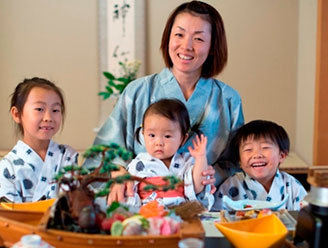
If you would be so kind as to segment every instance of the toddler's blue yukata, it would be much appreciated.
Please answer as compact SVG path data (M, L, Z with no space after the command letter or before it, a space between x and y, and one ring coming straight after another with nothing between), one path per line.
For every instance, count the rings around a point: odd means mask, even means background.
M58 188L57 183L53 180L55 176L61 168L68 165L77 164L78 153L69 146L65 145L60 145L50 140L46 156L44 162L35 151L22 141L20 139L12 150L0 161L0 198L14 202L31 202L43 199L48 199L56 197L58 192Z

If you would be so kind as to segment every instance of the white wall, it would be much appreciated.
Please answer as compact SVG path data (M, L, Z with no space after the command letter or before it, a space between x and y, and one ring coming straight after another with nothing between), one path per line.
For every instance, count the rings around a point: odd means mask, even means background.
M26 77L31 77L35 76L44 77L57 83L63 90L65 94L67 109L67 116L63 131L57 135L57 140L71 145L77 149L87 148L92 142L94 137L93 128L97 125L98 112L97 108L99 99L97 95L98 89L98 52L97 39L98 35L97 24L97 2L86 0L61 0L51 1L37 0L31 1L9 0L0 0L0 84L0 149L10 149L15 143L13 124L8 112L9 106L9 96L13 91L15 86Z
M224 20L227 34L229 53L228 64L223 73L217 77L234 88L242 95L245 118L247 122L256 119L269 119L279 123L285 127L290 136L293 146L295 142L296 109L297 61L298 33L298 0L292 0L250 0L246 1L242 0L215 0L211 1L205 1L216 7ZM163 6L160 0L148 0L148 15L151 22L148 22L148 44L149 54L148 73L159 72L163 66L159 48L162 31L167 17L173 8L184 1L167 0Z
M210 0L206 1L218 9L224 20L228 39L229 53L228 66L218 78L238 90L242 97L246 121L260 118L273 120L284 126L290 135L292 146L302 158L311 163L312 157L314 84L316 0ZM99 123L98 107L100 99L97 95L99 88L98 40L97 1L81 0L61 0L51 1L37 0L31 1L9 0L0 0L0 117L0 149L10 149L15 143L13 125L8 112L9 104L9 96L17 83L26 77L39 76L55 81L65 92L67 107L67 117L63 132L56 137L60 142L69 144L78 149L85 149L91 145L95 135L93 130ZM147 65L146 73L158 72L164 67L159 48L162 31L169 13L184 0L146 0L147 61L143 62Z
M298 41L299 39L298 54L297 81L297 101L296 124L296 131L295 150L301 158L309 164L312 164L313 152L314 120L314 104L315 86L316 40L317 0L299 0L299 30Z

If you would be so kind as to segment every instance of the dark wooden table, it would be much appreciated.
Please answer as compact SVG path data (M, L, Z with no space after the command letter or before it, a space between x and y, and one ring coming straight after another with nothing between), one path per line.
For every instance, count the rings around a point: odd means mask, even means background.
M205 248L233 248L234 246L225 238L211 237L207 237L209 238L205 238Z

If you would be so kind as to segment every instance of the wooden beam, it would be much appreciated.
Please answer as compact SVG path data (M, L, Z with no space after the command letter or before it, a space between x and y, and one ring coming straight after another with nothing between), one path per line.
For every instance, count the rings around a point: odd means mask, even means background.
M314 132L313 159L314 165L321 165L328 164L328 0L318 0L318 11L317 34L316 62L316 76L315 109Z

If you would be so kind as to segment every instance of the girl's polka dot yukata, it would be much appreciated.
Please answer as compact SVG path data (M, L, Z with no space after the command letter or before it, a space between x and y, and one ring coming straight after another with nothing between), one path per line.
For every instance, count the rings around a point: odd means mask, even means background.
M60 145L51 140L48 147L47 153L44 162L35 151L22 141L20 139L15 146L0 162L0 198L3 200L15 202L30 202L48 199L57 197L58 189L57 183L52 180L61 168L68 165L77 164L78 153L69 146L65 145Z

